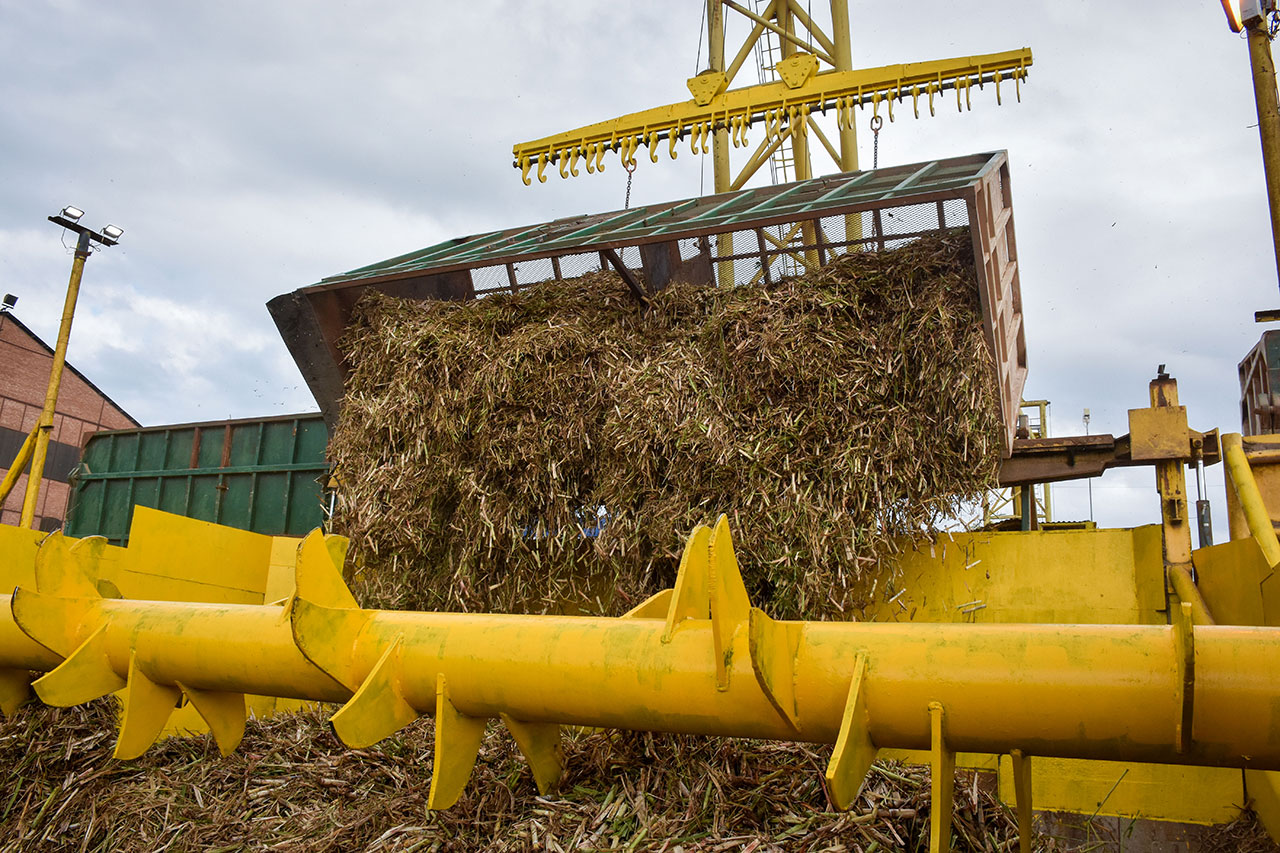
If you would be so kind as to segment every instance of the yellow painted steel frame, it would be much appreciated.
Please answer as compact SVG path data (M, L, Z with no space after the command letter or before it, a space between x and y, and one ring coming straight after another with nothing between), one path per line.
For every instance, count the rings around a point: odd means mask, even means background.
M82 231L74 254L72 270L67 289L44 402L37 424L31 434L35 440L30 451L30 469L18 526L29 528L33 526L48 449L53 429L55 411L65 364L65 358L85 263L89 255L89 237ZM15 467L20 471L22 466L15 460ZM6 483L10 489L13 483Z
M999 102L1001 81L1012 80L1020 100L1020 87L1033 60L1030 48L999 53L860 70L832 71L814 74L795 89L783 81L720 92L704 105L692 100L647 110L513 146L514 163L527 185L531 169L540 181L546 181L546 166L557 163L561 178L579 175L580 159L588 172L603 171L605 154L616 151L623 165L635 165L637 150L647 147L651 161L657 162L662 140L671 159L677 157L677 144L687 136L692 153L708 153L714 133L727 132L734 146L747 145L747 133L756 122L764 122L765 145L787 134L803 134L810 113L835 110L840 130L852 129L855 108L869 106L877 116L883 108L892 121L894 104L910 98L913 114L918 118L922 101L933 115L937 95L954 89L959 110L971 105L971 89L993 82Z
M777 622L751 606L743 586L726 521L722 517L714 531L700 527L689 538L676 584L620 619L368 611L357 608L341 581L335 556L317 531L301 543L295 593L286 607L102 599L87 579L95 548L81 543L37 564L36 590L20 588L0 608L0 666L53 669L33 686L47 704L74 705L125 687L125 710L116 755L137 756L160 734L179 696L187 695L225 752L235 747L243 730L246 692L345 702L332 721L339 738L353 747L377 742L424 713L437 717L436 755L429 804L441 809L455 802L471 772L485 719L501 718L516 737L544 791L560 776L559 726L567 724L834 743L825 779L834 805L846 809L853 801L879 748L928 749L944 778L958 751L1044 756L1280 769L1280 673L1272 664L1280 653L1280 629L1192 625L1186 607L1173 625L992 625ZM934 849L946 849L948 802L942 785L936 795Z

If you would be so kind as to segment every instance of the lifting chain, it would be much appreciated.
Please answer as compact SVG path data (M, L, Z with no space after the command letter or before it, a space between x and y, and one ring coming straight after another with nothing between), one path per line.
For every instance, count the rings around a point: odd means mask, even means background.
M874 114L870 121L870 127L873 133L873 169L878 169L878 156L879 134L883 124L883 117Z
M624 166L628 176L627 181L624 209L629 209L632 185L633 174L636 168L636 161L625 161Z

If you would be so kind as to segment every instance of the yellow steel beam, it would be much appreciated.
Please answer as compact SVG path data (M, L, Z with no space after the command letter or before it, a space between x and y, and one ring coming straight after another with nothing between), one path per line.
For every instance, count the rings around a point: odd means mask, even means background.
M33 434L35 439L31 453L30 470L20 515L19 526L29 529L33 527L48 449L53 429L56 406L65 365L66 353L85 263L90 253L89 235L82 231L74 254L72 270L67 289L44 402Z
M37 569L38 590L18 589L0 618L0 668L54 668L34 686L49 704L74 704L126 686L126 708L117 754L134 755L162 729L178 695L186 694L206 718L225 751L239 739L245 692L347 703L334 718L335 731L348 744L371 744L423 714L437 716L436 773L429 802L443 808L457 798L474 762L477 733L488 719L503 718L532 764L541 788L559 776L559 726L566 724L838 744L827 772L834 803L846 807L856 795L877 749L931 749L943 770L955 751L1280 769L1280 628L1193 626L1185 615L1168 625L1003 625L776 622L749 604L724 518L713 531L700 527L690 538L674 589L658 594L622 619L375 611L357 609L336 581L340 569L318 531L299 548L297 594L287 607L101 599L66 567Z
M39 427L37 427L28 433L16 456L11 462L4 478L0 483L0 505L4 504L20 477L24 472L33 452Z
M932 114L937 94L955 89L958 109L969 103L969 89L994 82L999 102L1001 82L1012 80L1019 91L1033 57L1027 48L1000 53L858 70L835 70L814 74L794 89L784 81L719 92L702 105L693 100L646 110L518 145L513 147L514 161L527 185L532 171L545 182L547 165L558 163L561 177L578 176L580 159L590 173L603 168L606 153L617 152L623 163L636 163L636 151L645 146L656 163L664 139L669 156L676 158L677 143L688 136L696 151L719 130L727 131L735 147L746 144L746 133L755 121L764 121L771 135L784 126L794 126L811 112L835 109L841 131L852 128L855 107L869 105L878 112L883 101L892 121L894 104L910 98L916 116L923 98ZM723 74L723 49L721 45L719 67L713 71Z

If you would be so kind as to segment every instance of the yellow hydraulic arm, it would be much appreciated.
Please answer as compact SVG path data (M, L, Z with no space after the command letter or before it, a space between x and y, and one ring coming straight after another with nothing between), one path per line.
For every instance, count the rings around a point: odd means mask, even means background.
M118 758L138 756L152 743L184 693L205 718L223 752L233 749L244 731L245 692L346 703L331 721L341 740L355 748L374 743L425 714L436 717L435 761L428 804L445 809L457 799L471 773L487 720L501 718L528 759L540 789L548 790L560 778L560 725L569 724L835 744L824 778L835 806L851 806L879 748L930 749L940 784L934 786L935 849L945 849L950 806L948 780L956 751L1013 754L1025 773L1025 755L1280 769L1280 629L1193 625L1187 607L1177 610L1173 626L1091 626L776 622L751 605L739 574L727 523L722 517L714 531L701 526L689 538L676 583L621 618L417 613L360 610L345 587L323 536L314 532L299 548L296 594L285 607L102 599L91 582L92 540L49 550L50 558L36 560L37 591L20 588L0 605L0 670L53 669L33 686L49 705L72 705L125 689Z
M616 151L624 165L635 165L637 150L646 146L653 163L659 159L659 142L666 140L669 157L676 158L679 140L688 137L692 152L708 152L714 131L727 129L735 146L747 144L747 132L758 120L765 123L766 138L780 138L787 133L803 133L810 113L834 109L841 130L852 126L855 107L870 107L878 115L882 105L893 121L895 104L910 98L913 115L919 117L922 100L933 115L936 100L944 91L955 90L957 109L971 107L971 88L993 83L998 103L1002 101L1001 82L1012 81L1017 97L1033 58L1029 48L999 53L857 70L817 72L817 56L798 52L777 66L781 81L726 91L728 76L722 71L706 72L687 81L694 99L635 113L513 146L514 162L527 186L531 169L544 182L548 164L557 164L561 178L580 175L579 160L589 173L604 169L604 156Z

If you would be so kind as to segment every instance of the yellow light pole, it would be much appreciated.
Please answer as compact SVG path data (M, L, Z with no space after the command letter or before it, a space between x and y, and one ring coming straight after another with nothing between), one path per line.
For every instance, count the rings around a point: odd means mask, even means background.
M1233 32L1246 31L1247 37L1258 120L1278 276L1280 276L1280 101L1277 94L1276 75L1270 46L1271 38L1268 20L1276 5L1274 0L1221 0L1229 25ZM1270 315L1276 312L1263 312Z
M42 412L32 435L34 443L29 438L23 448L31 447L31 465L19 522L19 526L30 529L33 525L63 371L68 343L83 270L91 249L91 241L107 247L115 245L124 232L114 225L105 226L100 234L78 223L84 212L68 205L58 215L47 217L50 221L78 234L78 239ZM20 470L22 459L15 460L14 467Z

